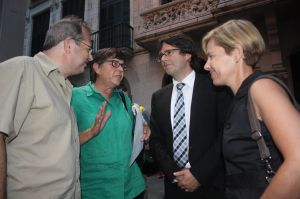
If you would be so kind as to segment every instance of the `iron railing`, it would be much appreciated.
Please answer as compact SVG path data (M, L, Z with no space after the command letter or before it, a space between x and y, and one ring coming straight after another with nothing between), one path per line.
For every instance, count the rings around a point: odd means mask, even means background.
M107 47L126 47L132 49L133 49L133 29L129 24L125 23L121 23L119 24L113 25L109 27L101 28L100 30L93 33L92 34L93 46L93 50L94 52L98 50L99 49Z

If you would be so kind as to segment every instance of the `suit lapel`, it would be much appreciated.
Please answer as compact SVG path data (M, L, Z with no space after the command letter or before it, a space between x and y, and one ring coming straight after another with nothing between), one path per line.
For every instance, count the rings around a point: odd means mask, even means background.
M164 99L167 100L162 103L165 104L166 104L165 109L163 112L165 113L164 118L166 118L167 130L166 132L172 132L167 135L167 139L168 139L167 143L172 143L173 141L173 133L171 121L171 100L173 88L173 83L166 88L166 90L165 94L166 94ZM173 149L173 145L170 146L170 148Z
M189 134L190 136L194 133L196 132L198 124L201 120L202 113L199 113L199 107L202 105L201 98L206 96L202 95L203 88L204 89L206 89L202 86L205 85L201 83L201 77L196 73L192 97L190 119L190 125Z

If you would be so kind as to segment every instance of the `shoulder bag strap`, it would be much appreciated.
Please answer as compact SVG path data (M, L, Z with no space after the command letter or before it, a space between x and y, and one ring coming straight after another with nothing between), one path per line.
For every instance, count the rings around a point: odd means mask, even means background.
M126 100L123 92L121 91L119 91L119 94L125 107L128 113L128 109L126 104Z
M247 107L248 111L249 121L251 128L251 138L255 140L257 143L259 149L261 160L265 162L267 175L266 178L267 182L270 182L275 173L270 164L271 157L270 152L261 133L261 127L256 115L256 113L250 93L250 89L249 87L248 96L248 100ZM300 110L297 102L288 87L278 78L267 74L268 75L263 75L255 79L255 81L259 79L266 78L272 79L273 80L279 84L286 91L290 98L296 108L296 109Z
M269 158L270 158L270 153L268 148L261 133L261 127L256 115L256 113L251 96L249 91L248 96L248 102L247 107L248 111L248 115L251 128L251 138L257 142L259 148L260 154L261 159L263 160Z

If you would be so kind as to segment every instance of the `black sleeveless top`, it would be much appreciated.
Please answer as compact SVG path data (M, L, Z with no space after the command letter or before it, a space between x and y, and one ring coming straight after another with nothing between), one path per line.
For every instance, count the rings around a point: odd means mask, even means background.
M236 95L235 95L231 106L228 111L224 127L223 142L223 152L226 170L226 194L228 199L255 199L260 197L267 185L265 178L265 167L264 162L260 160L260 155L257 143L251 137L251 129L248 116L247 107L248 90L253 81L259 76L264 73L256 71L244 80ZM262 134L269 149L272 158L271 163L272 167L276 172L282 162L282 157L279 152L274 143L268 130L263 122L260 122Z

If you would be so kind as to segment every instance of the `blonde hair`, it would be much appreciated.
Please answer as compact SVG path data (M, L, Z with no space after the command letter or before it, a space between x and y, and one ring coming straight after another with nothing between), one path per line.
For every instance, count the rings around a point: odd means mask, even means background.
M245 55L244 62L248 65L254 67L257 63L263 54L265 50L265 43L261 35L257 29L250 21L244 20L229 20L229 21L217 27L210 31L203 37L202 42L202 48L206 55L207 53L207 46L208 42L212 40L219 46L225 49L225 53L229 54L233 51L236 45L241 45L243 49L244 57Z

